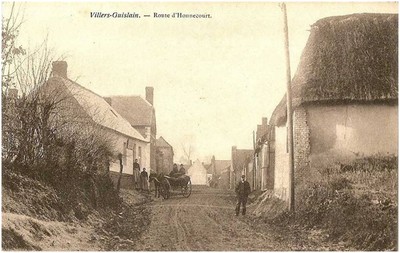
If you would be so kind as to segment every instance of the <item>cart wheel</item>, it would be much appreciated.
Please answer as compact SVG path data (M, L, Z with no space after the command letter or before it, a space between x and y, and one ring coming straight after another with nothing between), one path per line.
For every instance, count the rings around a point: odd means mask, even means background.
M191 191L192 189L191 184L191 180L189 180L186 186L183 186L181 190L182 190L182 195L187 198L191 195Z

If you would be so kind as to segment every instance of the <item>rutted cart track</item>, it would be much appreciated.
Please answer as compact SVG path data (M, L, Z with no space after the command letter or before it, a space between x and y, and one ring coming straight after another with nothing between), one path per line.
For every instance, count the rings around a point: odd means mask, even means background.
M255 231L244 217L234 215L234 195L230 192L215 189L194 187L192 194L189 198L184 198L180 195L176 195L167 200L157 199L147 205L151 210L151 222L149 228L140 237L135 250L189 251L198 250L216 250L220 251L225 250L270 250L277 249L276 245L263 234Z

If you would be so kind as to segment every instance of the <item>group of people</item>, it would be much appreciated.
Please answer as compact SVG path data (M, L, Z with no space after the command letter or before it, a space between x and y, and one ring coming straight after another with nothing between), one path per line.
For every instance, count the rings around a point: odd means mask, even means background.
M241 181L235 186L235 191L237 195L237 203L235 211L236 211L236 216L238 216L240 212L240 208L242 205L242 215L246 215L246 207L248 195L251 193L250 185L245 179L245 175L241 175ZM149 176L145 167L140 172L140 166L136 158L133 165L135 189L143 191L149 191ZM169 174L170 177L178 177L187 173L182 163L179 170L177 164L174 164L172 170Z
M178 177L182 175L186 174L186 171L183 164L180 164L180 166L179 170L177 164L174 164L173 167L172 171L169 174L170 177Z
M135 162L133 163L134 185L135 189L139 191L149 191L149 176L146 170L146 168L143 168L141 172L140 166L138 162L138 159L135 159Z
M133 164L134 184L135 189L139 191L149 191L149 177L148 173L144 167L142 170L142 172L137 158L134 162ZM183 164L181 164L179 170L177 164L174 164L172 170L169 174L169 176L174 177L178 177L182 175L186 174L186 171Z

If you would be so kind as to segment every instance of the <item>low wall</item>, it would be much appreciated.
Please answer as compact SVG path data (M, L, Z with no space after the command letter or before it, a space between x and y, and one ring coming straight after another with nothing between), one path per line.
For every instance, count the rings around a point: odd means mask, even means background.
M122 175L121 182L121 188L126 189L134 189L134 184L133 175L131 175L123 173ZM114 187L116 187L118 182L119 174L118 172L110 171L110 177L114 184Z

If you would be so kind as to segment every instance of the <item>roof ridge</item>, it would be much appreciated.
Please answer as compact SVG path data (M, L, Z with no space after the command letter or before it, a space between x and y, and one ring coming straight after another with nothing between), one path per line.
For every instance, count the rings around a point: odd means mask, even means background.
M56 76L63 79L67 79L65 80L69 81L74 84L79 86L79 87L84 89L89 92L101 98L108 104L104 99L104 97L91 90L90 89L85 87L78 83L74 81L69 78L60 76Z
M157 139L161 139L161 137L164 141L165 142L171 147L173 148L173 146L167 141L166 141L164 137L160 135L161 136Z
M128 97L126 98L131 97L141 97L142 99L142 96L140 95L110 95L112 96L107 96L111 98L116 97Z
M141 98L143 101L147 103L150 107L154 107L151 103L146 100L146 98L141 95L118 95L114 96L108 96L112 99L113 97L115 98L119 97L117 98L124 98L137 97Z
M99 99L105 103L101 106L107 106L108 109L113 113L115 117L128 127L132 129L134 134L137 134L138 136L133 135L128 132L124 132L124 130L115 128L105 125L103 125L95 120L94 121L95 123L112 130L116 131L121 134L137 139L141 141L146 141L143 137L135 128L131 126L129 122L112 107L108 104L104 97L87 88L68 78L59 76L53 76L49 78L49 80L53 79L55 80L59 79L70 93L71 91L68 87L68 85L72 85L76 87L77 88L89 93L95 96ZM75 96L78 94L71 94L78 103L80 107L83 107L84 111L87 113L86 109L85 109ZM89 114L88 112L88 116L93 120L93 115ZM74 89L74 87L70 88Z

